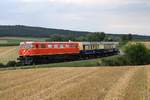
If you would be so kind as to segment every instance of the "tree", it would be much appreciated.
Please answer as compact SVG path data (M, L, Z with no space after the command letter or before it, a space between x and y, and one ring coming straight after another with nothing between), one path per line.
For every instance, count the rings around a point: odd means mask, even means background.
M100 32L96 32L91 34L90 33L87 37L89 42L90 41L103 41L105 37L105 33L104 32L98 33Z
M132 41L133 37L132 34L126 34L128 35L123 35L121 38L122 41L127 41L125 42Z
M132 34L128 34L128 36L127 36L129 41L132 41L133 37Z

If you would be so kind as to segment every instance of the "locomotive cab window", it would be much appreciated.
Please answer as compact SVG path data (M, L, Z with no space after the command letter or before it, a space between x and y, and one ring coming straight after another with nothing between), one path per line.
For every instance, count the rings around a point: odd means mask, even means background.
M25 49L29 49L33 48L33 45L31 44L25 44Z

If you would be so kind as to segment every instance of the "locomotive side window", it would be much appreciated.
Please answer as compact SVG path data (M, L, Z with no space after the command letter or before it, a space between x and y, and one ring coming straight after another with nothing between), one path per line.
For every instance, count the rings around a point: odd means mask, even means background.
M77 48L78 48L78 44L74 44L74 47Z
M46 45L45 44L41 44L41 48L46 48Z
M37 44L35 44L35 48L39 48L39 45Z
M58 45L56 44L55 43L54 48L58 48Z
M69 44L65 44L67 45L64 47L69 48Z
M69 44L69 47L72 48L73 48L73 44Z
M60 48L63 48L63 44L60 44Z
M52 44L50 44L49 43L48 48L52 48Z

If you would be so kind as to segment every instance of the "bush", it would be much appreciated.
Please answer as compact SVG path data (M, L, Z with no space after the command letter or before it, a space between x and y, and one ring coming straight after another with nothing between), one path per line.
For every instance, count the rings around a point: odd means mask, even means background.
M10 61L5 65L8 67L13 67L17 65L16 61Z
M102 59L101 64L101 65L106 66L121 66L128 65L129 61L124 57L126 56L116 56L114 57L106 58Z
M3 68L4 66L4 64L0 63L0 68Z
M130 60L129 61L129 64L134 65L140 65L149 64L150 62L150 50L149 50L142 44L138 44L140 43L136 44L131 44L126 46L124 51L125 53L126 59Z
M125 54L124 56L118 56L106 58L102 59L101 65L106 66L117 66L132 65L141 65L150 64L150 50L147 49L144 45L140 44L129 44L131 45L127 45L124 50Z

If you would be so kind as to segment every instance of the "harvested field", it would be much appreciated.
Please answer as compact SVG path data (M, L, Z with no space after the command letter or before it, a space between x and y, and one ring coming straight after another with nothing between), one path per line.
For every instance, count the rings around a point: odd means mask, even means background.
M18 47L16 46L9 46L7 47L0 47L0 63L6 64L6 63L10 61L14 61L17 60L18 54Z
M148 48L150 49L150 42L140 42L142 43Z
M146 47L150 49L150 42L148 41L146 42L129 42L129 45L131 43L132 44L141 43L145 45Z
M71 67L73 68L53 68L26 69L10 70L0 71L0 98L3 100L149 100L148 97L149 92L148 90L150 86L150 77L149 79L150 69L148 64L147 66L133 67L93 67L89 68L83 67L77 68Z

